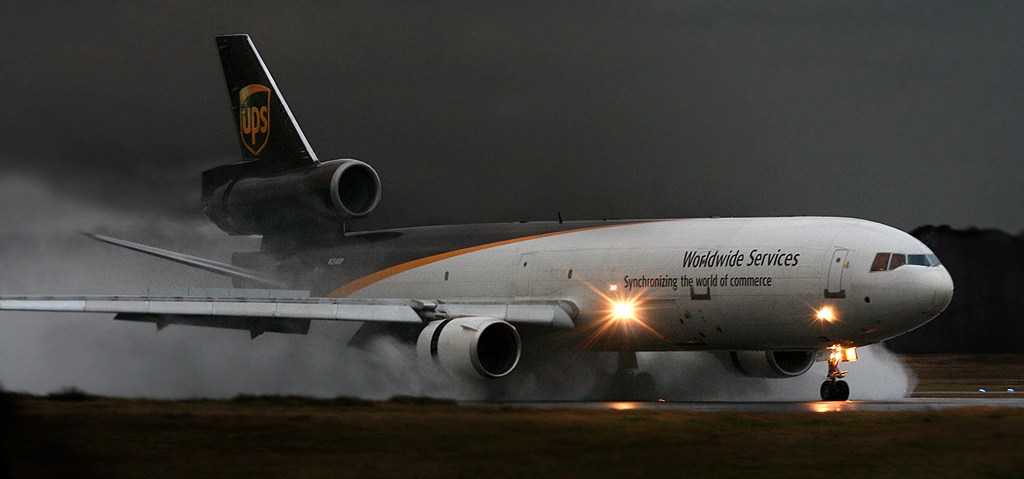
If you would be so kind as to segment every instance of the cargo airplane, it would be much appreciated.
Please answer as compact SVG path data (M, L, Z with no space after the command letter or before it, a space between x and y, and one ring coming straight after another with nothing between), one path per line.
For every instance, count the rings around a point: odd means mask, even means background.
M954 293L950 276L930 249L908 234L882 224L856 219L825 217L739 218L541 222L420 227L346 233L345 225L373 213L381 197L381 183L373 167L355 159L318 160L271 75L247 34L216 36L244 161L211 169L202 175L202 199L207 217L227 234L262 236L259 251L233 253L230 265L96 234L95 239L229 277L234 287L141 296L1 297L0 309L110 313L120 320L150 322L160 329L172 324L247 330L253 339L263 333L307 334L313 321L350 321L362 324L349 343L358 345L387 334L415 344L419 358L457 375L493 380L515 373L522 354L533 354L539 346L617 352L619 360L610 395L651 400L657 388L650 373L637 371L637 351L705 351L716 355L729 368L753 377L784 378L805 374L816 360L830 363L819 393L823 400L847 400L850 390L840 363L856 359L856 348L892 338L925 324L945 309Z

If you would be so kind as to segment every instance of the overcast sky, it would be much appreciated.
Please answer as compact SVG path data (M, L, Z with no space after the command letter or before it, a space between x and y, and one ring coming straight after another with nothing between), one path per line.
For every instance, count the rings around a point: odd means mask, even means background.
M1014 2L872 1L768 1L488 2L469 1L179 2L59 2L4 0L0 12L0 175L35 178L63 200L134 214L202 220L198 196L201 170L240 159L213 34L249 32L321 159L356 157L375 166L383 182L383 203L362 228L428 224L554 218L557 210L570 219L718 216L831 215L867 218L908 230L924 223L1023 229L1024 4Z

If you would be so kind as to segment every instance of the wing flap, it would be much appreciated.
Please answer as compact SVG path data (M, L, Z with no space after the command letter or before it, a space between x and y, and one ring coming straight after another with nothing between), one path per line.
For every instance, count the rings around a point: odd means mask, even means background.
M155 323L159 331L170 324L217 328L222 329L248 330L252 339L265 332L273 332L287 334L308 334L311 320L307 319L291 319L235 316L207 316L155 314L120 313L115 316L115 320Z

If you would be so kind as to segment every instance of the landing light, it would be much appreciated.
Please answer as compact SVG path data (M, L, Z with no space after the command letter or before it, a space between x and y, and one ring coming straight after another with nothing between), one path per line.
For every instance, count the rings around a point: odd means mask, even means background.
M836 318L833 311L831 307L826 306L821 308L821 309L817 311L816 316L818 320L822 320L830 322L834 321Z
M624 302L623 303L615 302L613 308L613 316L617 319L634 319L634 309L632 303Z
M830 362L838 365L839 362L854 362L858 361L858 357L856 347L845 348L838 344L828 348L830 351Z

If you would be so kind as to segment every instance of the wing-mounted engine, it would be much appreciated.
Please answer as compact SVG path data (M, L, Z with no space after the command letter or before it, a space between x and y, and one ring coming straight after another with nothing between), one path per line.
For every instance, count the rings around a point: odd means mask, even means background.
M765 378L784 378L798 376L808 371L815 361L818 355L817 351L812 350L808 351L733 351L726 353L715 353L716 357L728 368L750 377Z
M479 317L465 317L456 319L433 321L421 332L417 342L417 352L421 360L435 362L448 372L465 377L499 378L510 373L518 363L521 351L521 342L516 328L509 323L498 319Z
M359 219L371 214L380 201L381 189L379 177L372 167L358 160L344 159L330 161L269 176L239 178L221 185L210 196L204 213L223 231L236 235L270 235L301 232L327 232L342 231L344 223Z

